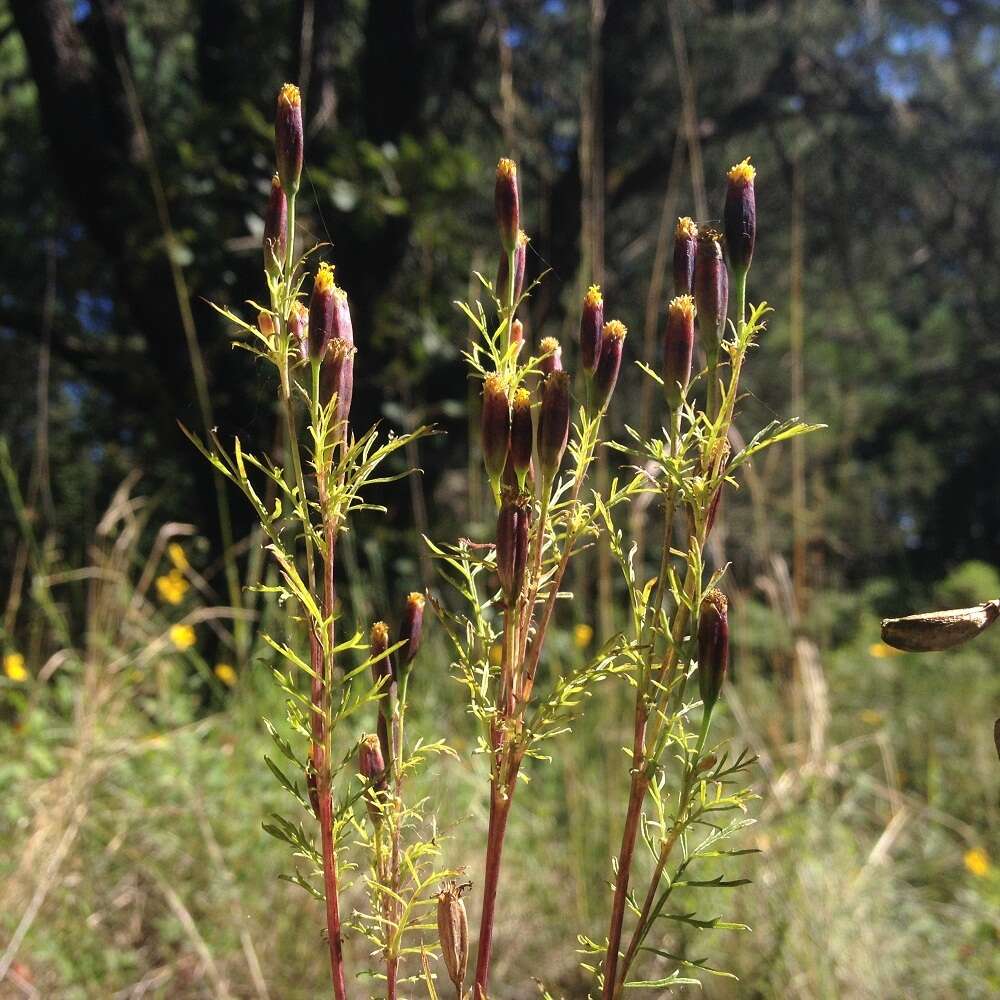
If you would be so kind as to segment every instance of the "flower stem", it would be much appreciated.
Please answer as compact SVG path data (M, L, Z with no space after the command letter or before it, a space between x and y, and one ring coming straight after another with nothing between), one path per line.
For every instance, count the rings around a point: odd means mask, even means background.
M517 767L504 786L500 784L496 775L491 783L491 799L482 910L479 935L474 993L474 1000L487 1000L487 988L492 949L492 940L497 893L501 866L501 860L507 822L512 802Z

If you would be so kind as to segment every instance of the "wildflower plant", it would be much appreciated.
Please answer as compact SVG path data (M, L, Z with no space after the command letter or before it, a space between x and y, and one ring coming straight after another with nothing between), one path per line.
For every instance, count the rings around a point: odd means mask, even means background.
M386 471L386 462L432 429L424 426L406 434L384 433L376 426L357 434L350 421L356 347L347 293L336 284L333 265L321 260L309 281L308 267L322 246L297 255L295 212L304 156L301 98L295 85L285 84L278 97L275 130L276 167L265 213L263 248L267 303L248 302L257 319L252 324L227 308L215 307L242 334L235 344L273 368L284 428L282 460L246 451L237 437L228 450L215 434L209 443L187 434L218 472L240 489L254 509L277 572L276 584L258 586L294 611L291 635L261 637L283 665L272 673L286 700L288 739L277 724L266 721L281 763L266 757L267 767L300 808L296 818L273 815L263 829L290 846L297 865L286 877L323 903L334 996L340 1000L349 994L343 943L345 928L352 927L371 939L387 997L395 998L401 963L409 954L426 954L436 948L436 888L456 873L436 867L437 838L419 839L425 825L420 804L403 805L403 779L432 755L448 751L444 744L418 741L408 753L403 742L407 691L420 643L424 597L414 593L408 600L398 641L390 644L385 635L369 644L361 630L339 631L342 612L336 591L338 540L359 511L385 511L365 498L366 491L414 471ZM371 855L365 882L372 910L347 916L340 909L346 880L361 866L344 860L351 838ZM379 733L358 740L346 722L365 712Z

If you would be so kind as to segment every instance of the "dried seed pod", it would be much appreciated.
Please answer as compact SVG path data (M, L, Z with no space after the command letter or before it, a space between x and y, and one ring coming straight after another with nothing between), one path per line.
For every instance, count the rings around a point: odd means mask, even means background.
M609 403L619 376L627 328L619 320L612 320L604 324L602 336L601 352L594 378L594 412L604 411Z
M727 187L724 208L724 223L726 247L735 276L744 276L750 267L755 243L756 217L754 180L756 172L748 157L728 170Z
M992 625L1000 613L1000 600L994 600L972 608L941 611L883 620L881 624L882 641L899 650L914 652L939 651L959 645L975 637Z
M509 607L517 600L523 587L528 555L528 538L530 531L530 498L525 495L508 490L503 496L498 517L496 540L496 564L502 590Z
M514 253L514 279L513 300L515 307L522 294L526 267L526 248L530 239L523 230L518 230L517 241ZM494 292L501 304L506 307L509 301L509 254L503 251L500 255Z
M296 349L302 360L307 361L309 357L309 342L308 338L309 324L309 310L303 303L296 301L291 308L288 319L288 328L292 347Z
M673 258L673 276L675 296L693 295L695 265L697 253L698 228L690 217L680 217L676 225Z
M277 277L284 262L287 244L287 199L277 172L273 175L264 224L263 249L265 272L273 279Z
M723 256L720 233L712 229L705 229L699 235L694 277L694 297L696 305L696 319L699 336L703 349L710 360L716 358L724 336L728 305L728 274Z
M324 261L319 266L315 277L309 308L309 360L321 361L325 352L332 332L336 303L336 285L334 279L334 267Z
M304 139L300 88L287 82L280 90L277 101L277 110L275 124L275 143L277 170L282 187L288 195L294 197L298 192L303 162L304 148Z
M706 595L701 604L698 625L698 667L700 691L705 711L710 713L719 696L728 668L729 636L728 621L728 600L721 591L714 589Z
M694 342L694 328L695 308L693 298L689 295L681 295L670 301L668 308L667 324L663 347L663 377L668 405L675 410L679 407L687 389L691 372Z
M599 286L591 285L586 294L581 315L579 340L581 353L581 365L586 375L593 375L598 365L601 353L604 325L604 302Z
M399 633L399 640L405 644L399 648L399 661L401 669L405 671L413 662L419 652L422 640L422 631L424 615L425 601L424 594L417 592L411 592L407 597Z
M542 388L542 397L538 425L538 451L542 477L545 482L550 482L557 475L568 442L570 419L569 374L559 370L551 372L545 379Z
M513 403L511 421L510 454L519 487L523 491L525 479L531 465L533 446L533 428L531 414L531 398L527 389L519 388L515 393Z
M469 950L468 918L462 896L465 887L450 881L437 896L437 925L442 955L452 983L456 988L457 993L461 996L467 969Z
M510 442L510 410L508 398L500 378L491 374L484 380L483 405L481 419L481 437L484 462L488 476L496 493L504 469Z
M495 210L502 248L508 255L516 250L520 225L519 199L516 164L512 159L504 158L499 161L496 172L495 193Z
M542 356L541 361L541 371L546 375L552 372L563 370L560 343L553 337L544 337L538 346Z

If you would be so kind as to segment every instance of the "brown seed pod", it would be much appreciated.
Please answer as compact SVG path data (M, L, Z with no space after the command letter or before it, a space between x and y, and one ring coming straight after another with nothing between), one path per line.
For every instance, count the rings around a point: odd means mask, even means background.
M881 639L888 645L900 650L911 652L939 651L957 646L977 636L991 625L1000 615L1000 600L993 600L976 607L934 612L883 620L881 624Z
M442 955L451 981L461 996L467 969L469 948L468 921L464 902L461 897L468 886L450 881L437 896L437 924Z

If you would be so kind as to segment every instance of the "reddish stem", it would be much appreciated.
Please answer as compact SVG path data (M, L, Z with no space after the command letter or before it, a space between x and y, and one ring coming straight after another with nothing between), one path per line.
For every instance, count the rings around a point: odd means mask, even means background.
M320 815L326 912L332 978L335 1000L346 1000L347 995L344 972L336 852L333 835L332 795L328 763L324 757L322 763L319 795L320 801Z
M497 893L501 866L501 859L508 816L511 806L516 777L516 766L506 788L506 797L502 795L495 778L492 784L482 911L480 923L474 995L475 1000L487 1000L487 987L492 948L492 940Z

